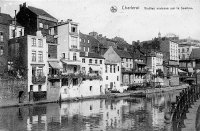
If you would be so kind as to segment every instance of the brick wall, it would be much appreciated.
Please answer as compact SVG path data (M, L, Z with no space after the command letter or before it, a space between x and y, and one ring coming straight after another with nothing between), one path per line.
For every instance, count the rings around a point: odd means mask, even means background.
M28 83L27 80L0 80L0 104L2 103L6 104L5 103L11 104L18 103L19 101L19 92L22 91L23 91L23 93L21 97L21 102L29 101L28 100L28 86L27 88Z

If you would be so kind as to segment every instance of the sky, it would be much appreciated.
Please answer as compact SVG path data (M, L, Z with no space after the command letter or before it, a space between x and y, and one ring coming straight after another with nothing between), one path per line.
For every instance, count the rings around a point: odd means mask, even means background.
M157 37L159 32L164 36L169 33L177 34L181 38L186 38L190 37L195 39L200 40L200 0L0 0L1 12L9 14L14 17L14 10L19 11L19 4L26 2L26 6L32 6L43 9L53 16L59 20L64 20L71 19L74 21L79 23L79 28L82 33L87 34L92 31L95 31L109 38L113 38L117 36L124 38L128 43L139 40L141 41L150 40L153 38ZM117 12L111 12L111 6L117 7ZM124 7L132 7L136 7L139 9L129 9Z

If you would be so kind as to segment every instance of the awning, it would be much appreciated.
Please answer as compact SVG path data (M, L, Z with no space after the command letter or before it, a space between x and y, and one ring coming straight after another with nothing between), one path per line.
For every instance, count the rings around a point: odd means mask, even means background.
M188 72L189 72L193 73L193 71L194 73L193 68L188 68Z
M61 69L63 67L60 66L58 62L49 62L50 66L55 69Z
M76 60L78 61L69 60L63 59L61 61L66 64L69 65L79 65L80 66L81 65L81 61Z
M181 73L188 73L180 69L178 69L178 72Z

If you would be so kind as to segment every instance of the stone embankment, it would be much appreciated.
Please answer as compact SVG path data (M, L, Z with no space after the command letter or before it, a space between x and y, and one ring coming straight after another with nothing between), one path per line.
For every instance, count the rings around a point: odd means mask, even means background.
M128 92L124 93L114 93L102 95L86 97L79 97L71 98L63 100L61 101L75 101L91 99L104 99L111 98L126 97L130 96L134 94L141 94L141 93L145 94L149 94L161 92L166 92L176 90L180 90L188 87L188 85L182 85L173 87L155 88L149 89L144 89L133 91ZM59 101L55 101L41 100L43 101L29 102L20 103L14 102L16 103L10 102L2 102L0 103L0 107L7 107L18 106L22 106L38 104L42 104L49 103L57 102Z

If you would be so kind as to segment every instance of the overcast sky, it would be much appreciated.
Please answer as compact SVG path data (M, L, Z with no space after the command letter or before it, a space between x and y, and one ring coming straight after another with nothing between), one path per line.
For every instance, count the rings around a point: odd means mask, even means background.
M14 16L14 10L19 11L19 4L26 2L28 6L32 6L43 9L59 20L64 20L71 19L74 21L79 23L80 28L79 28L81 32L87 34L92 31L95 31L104 36L111 38L118 36L123 37L129 44L132 41L141 40L139 41L148 40L157 37L159 30L164 37L168 33L173 33L177 35L181 38L185 38L189 37L200 40L200 0L25 0L0 0L1 12L11 14L11 16ZM156 7L163 7L167 8L179 7L179 9L176 8L172 10L157 10ZM111 6L117 6L117 12L113 13L110 10ZM139 9L123 9L124 6L129 7L139 7ZM148 8L149 7L156 8L153 10L145 10L144 7ZM182 10L181 7L188 7L191 9L186 9Z

